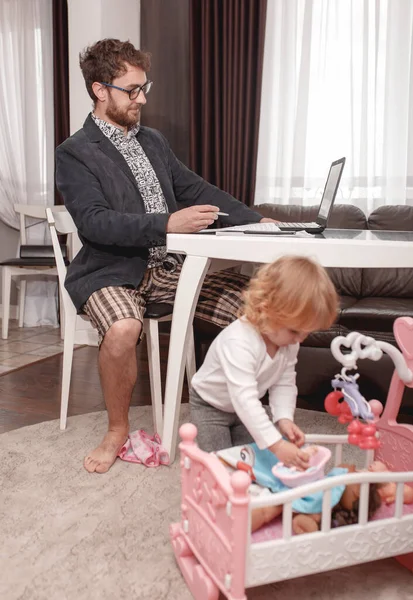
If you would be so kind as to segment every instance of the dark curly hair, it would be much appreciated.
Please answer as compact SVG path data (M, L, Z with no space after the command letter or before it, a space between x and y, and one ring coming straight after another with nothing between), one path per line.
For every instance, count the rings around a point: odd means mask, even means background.
M356 500L353 505L351 510L345 509L339 502L332 510L331 516L332 518L332 528L337 527L354 524L358 523L359 514L359 500ZM378 490L379 484L372 483L369 487L368 519L372 519L371 518L381 505L381 499Z
M97 100L92 88L93 82L100 82L111 83L116 78L124 74L126 71L125 63L141 68L145 72L150 71L150 54L136 49L131 42L127 41L123 42L117 39L107 38L97 42L93 45L88 47L79 54L79 63L89 95L95 104Z

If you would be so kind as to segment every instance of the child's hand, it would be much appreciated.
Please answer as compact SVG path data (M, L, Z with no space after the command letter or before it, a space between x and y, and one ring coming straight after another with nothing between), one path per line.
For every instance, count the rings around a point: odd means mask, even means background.
M288 440L294 444L298 447L300 447L304 444L305 440L305 436L303 432L294 422L289 419L280 419L277 423L278 428L283 435L288 438Z
M309 466L309 455L303 450L301 450L294 444L285 440L281 440L268 448L268 449L275 454L280 461L287 467L295 467L300 471L306 470Z

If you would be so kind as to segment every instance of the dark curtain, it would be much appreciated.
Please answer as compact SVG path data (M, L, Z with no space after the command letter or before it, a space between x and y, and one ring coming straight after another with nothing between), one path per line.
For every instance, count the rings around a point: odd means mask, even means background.
M67 0L53 0L53 47L54 109L55 147L64 141L70 134L69 109L69 73L68 50L68 15ZM55 204L63 204L63 201L55 186Z
M249 206L253 206L255 187L262 74L267 0L190 0L190 42L190 167L207 180L228 192Z
M148 76L154 83L154 87L142 112L141 124L160 130L164 134L176 156L185 164L189 163L189 27L188 23L190 0L140 0L140 46L142 50L148 50L151 54L151 70Z

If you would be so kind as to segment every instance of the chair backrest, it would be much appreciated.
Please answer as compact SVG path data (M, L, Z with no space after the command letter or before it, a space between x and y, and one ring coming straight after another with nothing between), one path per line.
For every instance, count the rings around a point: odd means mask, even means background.
M50 228L52 222L57 233L69 236L68 237L68 249L69 247L68 255L70 262L79 251L82 245L77 232L77 228L70 214L64 206L52 206L54 207L47 208L45 213Z
M26 217L29 217L37 219L41 221L46 221L46 205L36 205L18 204L14 204L14 211L20 215L20 244L23 245L27 244L26 227Z
M72 313L76 310L70 297L64 285L67 271L60 244L57 233L68 235L69 260L72 260L79 250L81 245L77 232L76 226L70 214L64 206L55 206L51 208L46 208L45 212L50 232L58 272L59 286L64 307L65 313Z

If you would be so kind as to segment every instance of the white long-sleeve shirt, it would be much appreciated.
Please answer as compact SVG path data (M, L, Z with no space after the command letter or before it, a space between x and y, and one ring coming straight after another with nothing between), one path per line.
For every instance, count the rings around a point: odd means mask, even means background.
M262 335L244 318L235 321L223 330L215 339L209 349L203 364L194 376L191 383L194 389L205 402L225 412L235 412L247 428L260 449L267 448L281 439L281 435L274 424L283 418L293 419L297 394L295 364L296 366L299 343L279 348L273 359L269 356ZM260 400L268 390L273 422L269 418Z

